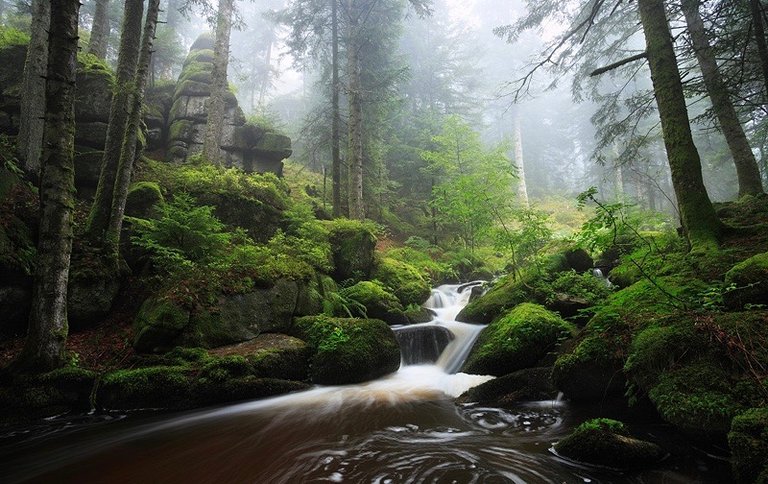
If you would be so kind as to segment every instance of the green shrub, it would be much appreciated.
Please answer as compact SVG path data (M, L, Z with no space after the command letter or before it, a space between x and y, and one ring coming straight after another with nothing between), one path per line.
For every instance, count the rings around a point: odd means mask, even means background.
M419 305L425 302L431 293L430 285L415 267L405 262L386 257L381 259L374 272L373 277L383 283L385 287L397 297L403 307L415 304Z

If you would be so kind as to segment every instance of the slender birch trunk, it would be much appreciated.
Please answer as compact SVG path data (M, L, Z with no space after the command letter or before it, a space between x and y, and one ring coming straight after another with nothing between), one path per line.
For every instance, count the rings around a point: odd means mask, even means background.
M229 56L229 48L234 4L234 0L219 0L219 7L217 20L212 77L212 91L207 103L207 121L204 141L203 152L208 161L219 166L223 165L220 146L222 137L225 114L225 95L228 89L227 78L227 72Z

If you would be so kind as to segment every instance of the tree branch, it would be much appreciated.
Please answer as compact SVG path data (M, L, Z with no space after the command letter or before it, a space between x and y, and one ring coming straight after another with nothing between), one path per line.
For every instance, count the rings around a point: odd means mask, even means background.
M646 51L641 53L637 54L621 60L600 68L596 69L590 73L590 77L594 77L615 69L632 62L643 59L647 59L647 55Z

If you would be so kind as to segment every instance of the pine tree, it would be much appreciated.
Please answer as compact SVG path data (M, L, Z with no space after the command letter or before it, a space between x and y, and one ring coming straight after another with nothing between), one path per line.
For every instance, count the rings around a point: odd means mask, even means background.
M109 0L96 0L96 3L90 40L88 49L88 53L92 54L101 59L106 59L110 28L109 9Z

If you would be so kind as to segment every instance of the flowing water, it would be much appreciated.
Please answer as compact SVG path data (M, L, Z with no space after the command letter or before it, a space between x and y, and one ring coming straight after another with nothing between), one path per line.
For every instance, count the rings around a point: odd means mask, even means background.
M425 324L394 328L405 352L399 372L368 384L318 388L297 394L176 415L130 416L99 416L56 419L26 434L5 435L0 438L0 482L147 483L151 482L270 483L322 482L425 483L504 483L619 482L650 483L727 482L726 466L694 450L683 451L685 458L669 459L654 470L629 473L579 466L553 455L550 446L586 417L560 401L528 402L511 409L455 405L452 398L492 377L456 373L482 327L454 321L457 313L469 300L472 284L443 286L435 290L426 305L434 311L434 321ZM664 428L646 428L658 437Z

